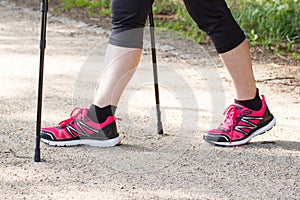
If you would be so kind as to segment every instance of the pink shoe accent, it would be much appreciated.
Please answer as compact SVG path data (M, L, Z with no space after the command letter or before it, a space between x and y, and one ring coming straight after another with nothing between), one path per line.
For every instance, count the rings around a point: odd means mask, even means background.
M264 96L262 94L262 108L258 111L252 110L241 105L237 104L233 104L228 107L227 108L224 113L225 117L224 122L220 124L219 128L208 131L204 136L204 139L209 142L219 145L226 146L230 146L241 145L246 143L255 136L261 134L266 131L272 128L275 124L275 120L272 114L268 110Z
M84 108L75 108L71 113L69 118L60 122L57 127L49 127L41 129L41 133L42 141L46 143L51 145L62 146L71 146L81 144L94 144L90 146L98 146L97 142L100 146L108 146L112 144L119 143L119 136L117 132L115 121L117 119L113 116L109 116L103 123L97 123L91 120L88 116L88 109ZM109 140L109 143L104 142ZM86 142L91 141L93 142Z
M104 122L99 124L94 122L89 118L88 117L88 109L84 108L80 108L76 107L77 108L74 108L70 115L70 118L62 121L58 124L59 128L61 128L68 125L68 124L72 122L78 118L81 118L83 116L88 119L90 125L96 129L101 129L108 125L109 124L115 121L117 119L113 116L109 116ZM78 112L74 114L74 113L76 110L80 110Z

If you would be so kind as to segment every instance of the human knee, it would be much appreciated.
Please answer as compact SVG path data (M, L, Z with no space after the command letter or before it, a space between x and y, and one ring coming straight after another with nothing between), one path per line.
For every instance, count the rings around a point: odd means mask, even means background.
M148 14L154 0L131 0L127 1L121 0L113 0L111 5L112 15L112 30L109 42L114 45L125 47L134 48L142 48L143 42L143 32L146 21Z
M198 27L209 35L213 41L218 52L221 53L228 51L239 45L243 40L244 42L245 37L244 33L234 19L229 8L224 0L184 0L186 6L189 13L196 23L197 23Z

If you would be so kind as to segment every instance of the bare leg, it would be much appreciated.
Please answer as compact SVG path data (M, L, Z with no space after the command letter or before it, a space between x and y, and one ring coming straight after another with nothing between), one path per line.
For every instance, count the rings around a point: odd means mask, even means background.
M247 100L252 99L255 97L256 93L256 86L253 72L252 67L251 58L249 49L248 44L246 40L244 40L240 45L233 49L227 52L220 54L220 56L224 64L228 70L232 78L233 84L235 91L237 100Z
M99 84L95 98L93 104L99 107L104 107L108 105L112 105L117 106L120 98L124 90L134 73L139 62L142 51L142 49L120 47L109 44L106 51L106 55L105 62L107 69L103 75L105 77Z

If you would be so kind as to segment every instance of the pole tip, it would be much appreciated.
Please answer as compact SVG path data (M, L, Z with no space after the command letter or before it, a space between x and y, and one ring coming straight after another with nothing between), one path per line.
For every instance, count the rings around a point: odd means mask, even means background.
M162 134L164 133L162 128L160 129L159 129L157 133L160 135L164 135Z

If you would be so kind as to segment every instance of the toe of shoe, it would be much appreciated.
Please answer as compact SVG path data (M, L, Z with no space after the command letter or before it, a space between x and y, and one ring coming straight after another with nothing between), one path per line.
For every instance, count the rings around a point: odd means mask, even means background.
M40 132L41 138L52 141L56 140L55 139L54 135L50 132L49 131L41 130Z
M203 139L208 142L212 143L219 142L229 142L229 138L225 135L221 134L214 134L206 133L203 135Z

